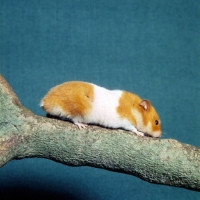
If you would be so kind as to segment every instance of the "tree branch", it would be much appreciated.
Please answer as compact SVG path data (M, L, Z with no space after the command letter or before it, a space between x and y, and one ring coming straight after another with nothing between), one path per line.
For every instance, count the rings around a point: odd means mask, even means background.
M200 191L200 149L190 145L184 144L172 139L158 139L147 137L140 137L127 131L121 130L114 130L103 128L96 126L88 126L86 130L78 130L74 124L64 121L34 115L31 111L22 106L17 97L3 77L0 74L0 168L10 160L28 157L39 157L48 158L62 163L67 165L78 166L85 165L130 174L152 183L162 184L186 188L193 190Z

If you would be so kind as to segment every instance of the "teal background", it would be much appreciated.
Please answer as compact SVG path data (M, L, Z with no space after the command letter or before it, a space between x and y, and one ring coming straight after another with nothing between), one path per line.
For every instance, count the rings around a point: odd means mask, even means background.
M46 115L39 106L40 100L50 88L60 83L71 80L80 80L94 83L110 89L123 89L137 94L143 98L150 100L159 114L162 121L163 134L162 138L172 138L195 146L200 147L200 114L200 4L200 0L125 0L121 1L117 0L36 0L32 1L22 0L0 0L0 72L7 80L19 98L22 104L38 115ZM184 189L152 184L132 176L89 167L70 167L46 159L32 158L31 159L13 160L0 169L0 191L1 199L9 199L19 197L23 199L57 199L88 200L92 199L99 200L111 199L116 200L146 199L159 200L183 199L191 200L200 198L200 193Z

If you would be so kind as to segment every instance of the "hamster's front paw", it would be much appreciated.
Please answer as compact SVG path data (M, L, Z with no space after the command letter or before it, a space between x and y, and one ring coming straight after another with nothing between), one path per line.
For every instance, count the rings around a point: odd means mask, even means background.
M140 136L144 136L145 134L144 133L139 131L135 131L136 135Z

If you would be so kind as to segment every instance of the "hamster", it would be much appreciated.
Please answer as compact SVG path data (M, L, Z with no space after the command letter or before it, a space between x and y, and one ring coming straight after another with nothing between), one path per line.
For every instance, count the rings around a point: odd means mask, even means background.
M44 97L41 101L40 105L44 110L48 114L62 118L68 118L81 129L86 128L87 124L97 124L101 125L105 127L116 128L120 128L131 131L138 135L142 136L146 135L154 137L160 137L162 133L161 128L161 122L157 113L154 108L148 100L143 100L135 94L128 92L120 90L109 90L91 83L84 82L78 81L70 81L56 86L51 89Z

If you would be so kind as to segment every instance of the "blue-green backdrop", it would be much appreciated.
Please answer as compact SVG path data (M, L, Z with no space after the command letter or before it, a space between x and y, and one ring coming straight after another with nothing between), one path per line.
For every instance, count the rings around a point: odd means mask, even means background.
M40 100L50 88L60 83L71 80L81 80L91 82L112 89L122 89L136 93L143 98L149 99L157 110L162 120L163 134L162 138L172 138L195 146L200 147L200 108L199 104L200 100L200 0L194 0L113 0L36 0L32 1L22 0L0 0L0 72L7 80L19 98L22 104L38 115L46 115L39 107ZM133 176L87 167L70 167L46 159L32 158L31 159L13 160L0 169L0 196L4 199L15 198L19 196L23 199L47 199L51 197L55 199L64 199L83 200L87 199L103 200L108 199L119 200L124 199L128 200L135 199L169 200L174 199L189 200L198 199L200 193L179 188L151 184Z

